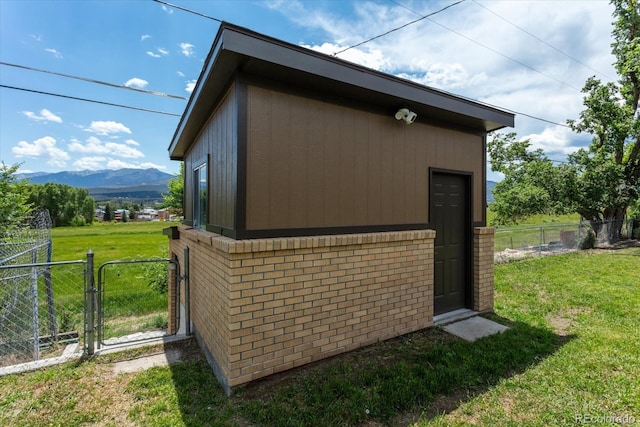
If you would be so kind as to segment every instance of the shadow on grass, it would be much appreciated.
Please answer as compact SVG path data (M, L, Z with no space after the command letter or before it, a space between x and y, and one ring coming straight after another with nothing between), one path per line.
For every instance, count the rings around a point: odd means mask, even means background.
M512 329L471 343L452 336L437 328L428 329L365 348L318 364L289 375L288 379L272 386L270 380L248 386L237 397L238 410L251 422L262 425L355 425L373 421L390 423L406 412L424 412L427 416L449 411L460 403L458 396L442 408L442 395L467 396L483 392L501 379L521 372L553 353L566 341L548 330L532 327L523 323L513 323L494 317ZM439 404L435 411L429 406L437 400Z
M313 426L370 424L375 423L392 424L413 421L420 415L424 418L431 418L457 408L460 404L485 391L503 379L522 372L549 356L572 338L557 335L550 331L491 315L491 319L510 326L510 330L471 343L450 335L439 328L432 328L386 341L293 370L271 376L238 389L232 398L227 399L203 357L192 362L171 365L172 379L178 399L183 423L188 426L244 424L274 426Z

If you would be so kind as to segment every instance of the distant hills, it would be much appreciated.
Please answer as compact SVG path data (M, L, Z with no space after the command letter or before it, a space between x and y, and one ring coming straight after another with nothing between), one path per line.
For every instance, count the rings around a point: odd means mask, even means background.
M87 188L91 196L97 201L125 198L137 200L162 200L162 194L168 193L168 181L175 176L153 168L145 169L122 168L117 170L81 171L66 171L54 173L47 173L39 172L33 173L17 174L18 179L28 179L30 183L41 184L50 183L63 184L79 188Z
M26 179L35 184L53 183L64 184L80 188L87 188L91 196L97 201L121 198L144 200L162 200L162 194L168 193L168 181L175 176L153 168L147 169L125 169L114 170L84 171L68 171L53 173L45 173L41 172L21 174L16 175L20 179ZM494 200L492 192L496 184L494 181L487 181L487 202L491 204Z

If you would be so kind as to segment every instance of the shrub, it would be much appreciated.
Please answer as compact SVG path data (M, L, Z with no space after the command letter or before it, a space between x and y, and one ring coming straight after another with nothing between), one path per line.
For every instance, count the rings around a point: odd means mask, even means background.
M168 293L168 284L169 280L168 273L168 263L159 261L155 262L148 263L144 265L144 271L145 277L149 286L154 290L160 293ZM167 251L165 250L165 255L167 255Z
M594 231L589 227L590 228L586 228L586 231L582 237L580 243L580 248L581 250L592 249L595 247L596 241L596 235Z
M85 226L86 224L86 219L81 215L76 215L71 221L71 225L74 226Z

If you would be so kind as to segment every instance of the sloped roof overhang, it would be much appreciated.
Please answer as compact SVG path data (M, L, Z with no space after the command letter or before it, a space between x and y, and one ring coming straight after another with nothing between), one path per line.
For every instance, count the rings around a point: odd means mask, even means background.
M422 118L427 117L432 120L479 131L487 132L514 125L514 115L508 112L355 64L299 46L285 42L227 23L222 22L194 89L168 148L171 159L181 161L235 74L241 72L336 96L369 105L376 105L389 110L391 115L401 106L408 106Z

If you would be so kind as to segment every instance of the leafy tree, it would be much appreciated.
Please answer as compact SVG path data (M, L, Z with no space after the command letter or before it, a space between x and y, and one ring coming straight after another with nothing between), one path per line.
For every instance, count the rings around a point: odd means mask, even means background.
M52 183L47 183L42 185L36 184L30 184L30 188L29 201L35 206L49 211L54 226L62 226L92 224L94 216L94 202L87 189L72 187L68 185Z
M28 184L24 181L17 180L15 174L19 168L19 164L8 166L3 163L5 162L0 162L0 202L0 237L6 233L20 226L25 220L31 211L32 207L28 202L28 197L26 189Z
M110 203L108 201L105 206L103 218L103 221L111 221L113 218L113 211Z
M566 165L555 166L541 149L530 151L530 140L517 141L515 132L507 134L496 134L488 144L488 149L493 171L501 171L506 176L503 180L497 183L493 191L495 202L490 206L495 214L494 221L499 224L506 224L515 223L533 214L565 214L574 210L574 205L570 199L575 190L575 178L572 168Z
M163 194L164 201L162 206L177 211L180 216L183 212L184 190L184 163L180 162L180 172L168 181L168 186L169 194Z
M497 204L492 207L499 222L516 221L520 218L537 213L558 213L570 211L576 212L590 221L599 241L612 242L620 238L623 220L629 207L638 199L640 186L640 116L637 111L640 95L640 12L637 0L613 0L614 10L614 22L612 51L616 58L615 66L620 78L618 83L603 83L594 77L588 79L583 89L585 108L578 120L569 120L568 124L576 132L585 132L594 136L591 145L570 155L567 164L555 165L540 151L529 152L529 141L516 141L513 133L506 136L497 135L488 145L493 170L505 173L505 183L497 185L494 194Z

